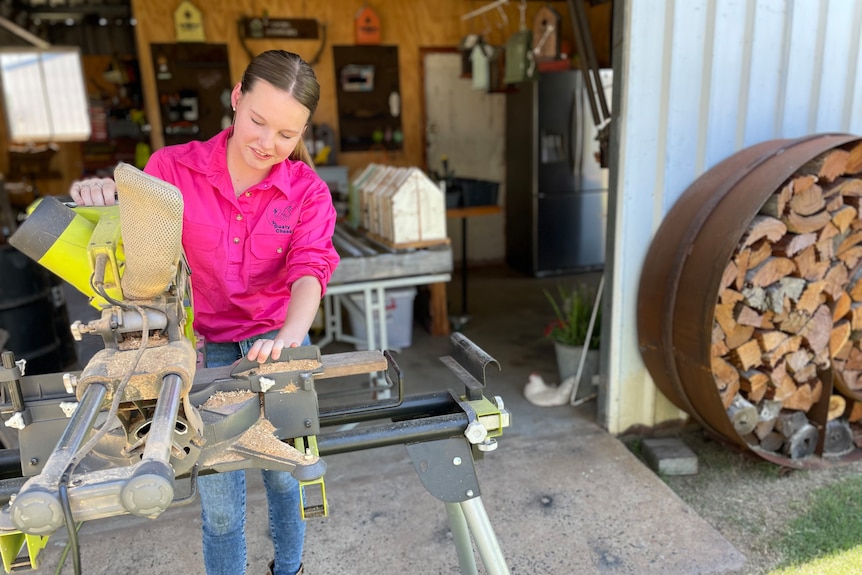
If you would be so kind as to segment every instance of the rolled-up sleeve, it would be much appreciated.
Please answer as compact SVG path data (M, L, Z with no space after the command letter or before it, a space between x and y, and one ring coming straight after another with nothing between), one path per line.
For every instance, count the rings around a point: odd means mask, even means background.
M310 186L300 208L300 218L295 229L287 257L288 271L287 282L290 287L299 277L310 276L318 277L321 287L321 294L325 294L328 283L340 260L332 240L336 222L336 214L328 188L324 182L318 181L315 185Z

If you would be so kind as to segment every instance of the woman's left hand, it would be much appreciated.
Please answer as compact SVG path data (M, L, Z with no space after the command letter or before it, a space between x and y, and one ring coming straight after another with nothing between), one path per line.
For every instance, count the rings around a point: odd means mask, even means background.
M276 339L257 339L249 350L247 357L250 361L257 361L264 364L270 356L274 360L279 360L281 352L284 347L297 347L301 344L298 342L292 342L287 346L282 338Z

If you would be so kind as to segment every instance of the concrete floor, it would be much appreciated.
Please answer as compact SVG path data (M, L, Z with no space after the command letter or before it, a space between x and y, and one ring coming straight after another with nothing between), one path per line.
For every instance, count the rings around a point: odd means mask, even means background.
M598 274L537 280L501 268L472 269L469 275L469 319L461 332L499 361L502 370L489 369L487 396L500 395L513 415L513 424L499 440L499 448L476 463L483 503L510 571L525 574L659 574L663 575L716 574L743 568L746 559L721 535L696 514L615 438L595 424L595 401L576 407L533 407L521 394L530 372L537 371L549 381L557 381L553 345L541 335L552 314L541 289L577 279L597 284ZM330 517L308 521L305 551L307 575L423 574L452 574L461 572L443 504L424 490L403 445L327 456L326 486ZM199 508L195 503L169 510L156 520L123 517L87 522L79 533L84 574L155 574L202 573ZM458 389L458 384L438 358L448 354L449 339L431 336L416 322L411 346L396 355L409 394ZM254 471L249 474L248 527L248 574L263 573L272 555L260 475ZM60 531L50 538L36 573L55 573L67 537ZM456 276L449 286L450 310L461 312L460 279ZM324 354L353 349L342 342L323 347ZM70 319L79 319L80 305L70 300ZM478 573L487 573L477 553ZM70 559L62 572L72 573Z

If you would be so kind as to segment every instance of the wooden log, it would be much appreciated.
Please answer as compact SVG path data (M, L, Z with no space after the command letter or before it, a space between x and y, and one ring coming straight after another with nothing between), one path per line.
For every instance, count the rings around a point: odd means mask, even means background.
M826 204L823 196L822 189L816 185L812 185L805 189L795 192L789 203L789 209L798 214L804 216L810 216L824 209Z
M799 277L809 281L817 281L823 278L830 265L829 261L821 261L817 258L815 246L809 246L792 258L797 267Z
M849 175L857 174L862 171L862 143L858 143L849 150L847 164L846 162L845 173Z
M752 338L755 328L750 326L745 326L737 324L730 333L726 333L725 343L729 349L735 349L741 345L742 345Z
M815 312L811 318L799 332L803 339L807 341L809 347L816 355L823 349L828 347L831 335L832 324L831 317L831 312L828 306L823 303Z
M827 420L831 421L843 416L847 406L846 399L842 396L834 393L830 395L827 416Z
M853 436L853 432L847 420L843 419L834 419L827 422L825 431L823 453L830 456L839 456L844 455L852 451L854 447Z
M843 293L849 279L847 267L842 262L835 262L827 272L824 279L825 283L824 288L824 292L831 296L834 301Z
M825 225L831 221L831 215L826 209L811 215L804 216L791 211L780 220L785 224L788 232L799 233L819 232Z
M764 354L769 354L781 344L791 338L787 334L779 330L758 330L755 334L755 338L758 342L761 350Z
M857 422L862 420L862 402L858 401L854 401L848 419L849 422Z
M713 357L711 360L711 369L720 395L725 408L727 409L738 391L740 384L740 379L738 370L729 362L721 357Z
M777 257L771 257L756 267L749 270L746 276L746 281L752 285L758 287L764 287L774 283L791 274L796 270L796 265L792 259Z
M835 301L833 307L833 322L836 322L845 316L850 311L852 302L850 294L845 291ZM862 289L860 289L859 297L862 297Z
M780 190L769 197L760 209L759 213L770 217L779 218L785 213L787 205L793 194L793 181L791 181Z
M774 243L781 239L787 233L788 229L781 219L763 215L756 215L749 225L746 233L743 237L740 243L740 247L747 247L764 238Z
M837 194L842 195L845 199L849 197L862 197L862 179L854 178L840 177L830 184L823 187L824 193L827 197Z
M782 278L779 283L780 283L784 292L790 300L796 302L802 294L807 283L803 278L787 276L789 277Z
M844 251L836 257L843 262L845 266L849 269L856 267L862 258L862 246L857 245Z
M786 439L782 435L774 431L770 431L761 438L760 444L760 448L766 451L778 453L782 448Z
M749 267L748 263L750 258L750 249L746 248L740 250L735 259L737 267L737 276L735 284L735 288L738 290L742 290L745 286L745 278Z
M855 230L848 234L840 243L835 250L835 254L839 255L843 252L862 243L862 229L858 230Z
M763 356L765 364L775 369L786 355L799 349L802 342L802 337L798 335L786 337L776 346L769 352L764 352ZM778 385L777 381L774 385Z
M737 304L735 311L735 320L737 324L756 327L761 327L763 322L763 316L752 308L742 304Z
M732 398L731 404L727 408L728 417L737 433L742 436L752 433L758 421L758 415L757 410L754 405L738 394Z
M768 298L768 291L760 287L747 286L742 291L743 301L752 308L757 310L764 311L770 308L771 303ZM775 290L781 290L781 285L769 286ZM783 291L775 297L781 297L783 302ZM779 313L782 308L782 304L779 304Z
M815 452L819 438L819 434L816 427L807 423L801 428L786 441L782 449L784 453L792 459L802 459L811 455Z
M845 206L844 198L841 194L837 194L831 197L823 196L826 202L825 209L829 212L833 214Z
M752 339L730 351L727 356L731 363L745 371L762 365L762 354L758 343L756 339Z
M773 253L778 256L791 257L797 254L806 248L817 243L818 238L818 234L814 232L800 234L787 234L778 241L773 244ZM853 208L846 208L855 212Z
M845 205L836 210L832 211L832 223L840 233L846 232L852 222L857 216L857 210L851 206Z
M808 423L808 417L803 413L798 411L782 410L779 414L775 426L775 430L781 434L786 438L790 438L800 429Z
M809 161L797 170L796 174L812 175L817 176L818 181L824 180L830 183L845 174L849 159L849 152L837 148L828 151Z
M798 334L805 326L811 318L812 316L806 312L799 310L792 310L781 317L775 316L776 324L784 331L793 334Z
M827 284L826 279L808 283L799 299L796 303L796 310L812 315L823 302L822 294Z
M843 319L834 323L831 331L829 345L829 349L831 356L835 356L848 340L851 332L851 326L849 320Z
M727 288L720 291L719 295L719 299L720 303L727 304L735 304L744 300L744 295L738 291L733 289Z
M822 390L822 383L817 379L813 386L808 384L799 385L791 397L784 400L783 405L784 409L796 410L803 412L808 412L815 403L819 401Z
M726 266L721 278L720 285L720 290L723 291L731 286L736 280L738 272L738 268L735 262L732 259Z
M808 365L813 358L813 354L808 348L801 348L785 356L785 360L788 370L791 374L799 371Z
M751 402L756 404L762 400L768 388L769 380L769 376L761 371L754 369L744 371L740 375L740 390L745 392L745 397Z
M784 362L781 362L773 371L769 376L774 386L771 390L771 399L778 401L784 401L791 397L796 392L797 386L795 382L787 372Z
M758 404L758 421L754 431L755 435L762 441L765 436L773 431L782 407L782 401L764 400Z

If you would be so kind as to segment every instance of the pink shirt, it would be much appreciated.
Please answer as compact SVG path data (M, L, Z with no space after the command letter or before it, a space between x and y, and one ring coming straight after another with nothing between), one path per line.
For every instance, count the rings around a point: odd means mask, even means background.
M209 341L220 342L238 341L281 327L284 321L293 282L303 276L316 276L324 290L340 259L332 244L336 215L328 188L312 169L302 162L289 160L275 166L263 181L236 197L226 163L226 146L231 127L205 142L196 141L160 149L153 154L144 171L181 189L184 202L182 242L190 268L196 330Z

